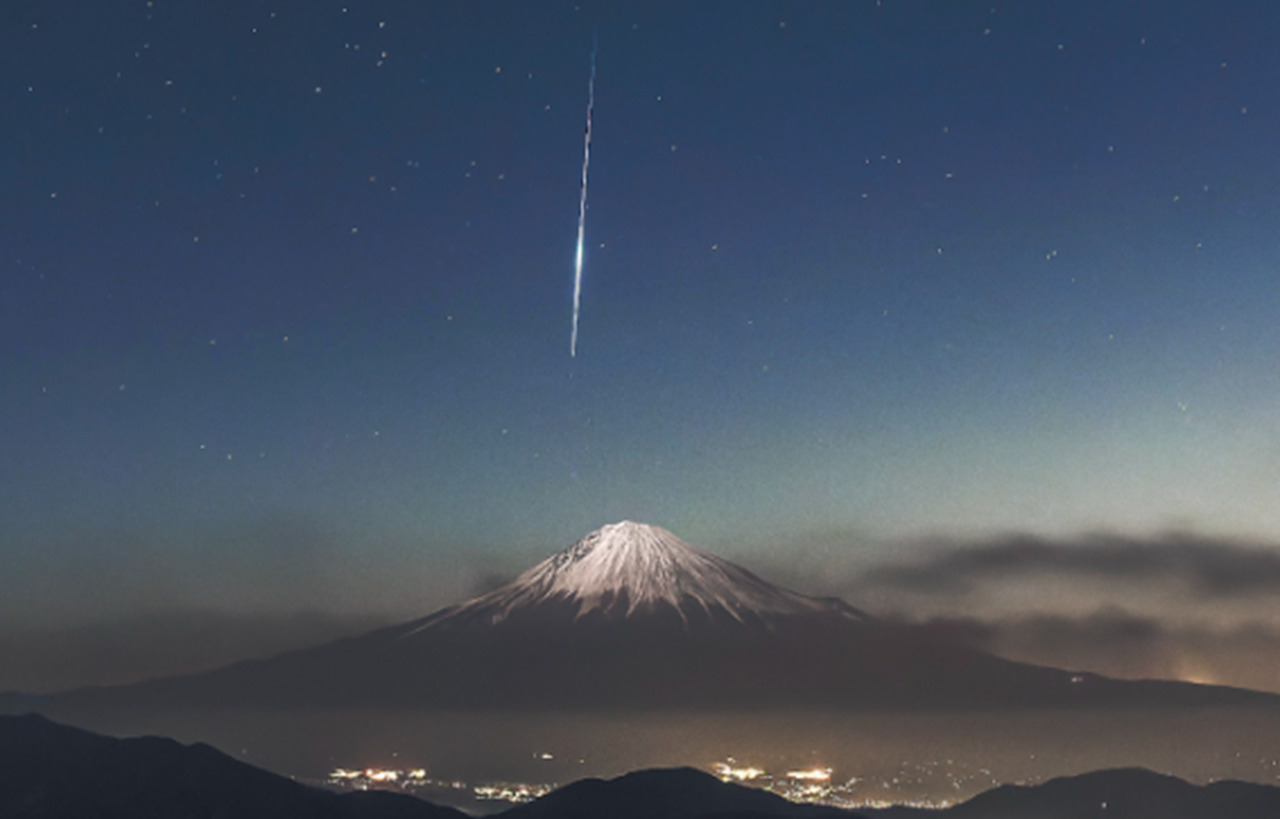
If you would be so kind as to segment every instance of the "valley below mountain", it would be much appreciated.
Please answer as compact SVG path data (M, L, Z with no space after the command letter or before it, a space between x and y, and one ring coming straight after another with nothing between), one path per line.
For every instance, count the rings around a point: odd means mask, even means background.
M470 814L483 813L514 819L687 819L745 817L787 819L914 819L925 816L960 819L1083 819L1100 815L1125 819L1270 819L1280 813L1280 788L1232 780L1200 785L1140 768L1118 768L986 788L972 798L958 797L923 808L903 805L883 809L862 776L839 783L827 767L771 775L757 768L717 764L718 776L692 767L654 768L606 778L582 777L562 786L543 786L532 792L510 784L513 801L469 802ZM0 717L0 815L17 819L46 819L147 816L157 819L213 819L226 816L284 819L464 819L467 813L423 799L422 783L435 782L433 794L464 789L462 783L427 780L426 771L367 770L362 773L340 770L330 782L361 780L334 792L270 773L203 744L185 745L163 737L112 738L52 722L38 715ZM477 797L497 789L475 787Z

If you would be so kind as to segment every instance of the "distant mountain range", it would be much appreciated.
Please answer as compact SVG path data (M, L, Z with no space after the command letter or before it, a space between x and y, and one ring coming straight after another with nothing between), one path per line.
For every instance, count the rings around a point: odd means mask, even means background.
M376 791L339 794L310 787L247 765L205 745L184 745L162 738L116 739L57 724L36 715L0 717L0 815L8 819L221 819L464 819L465 814L400 794ZM1055 780L1033 787L999 787L946 811L899 808L855 813L789 802L765 791L722 782L708 774L686 768L637 772L610 780L588 779L566 786L534 802L500 813L502 819L849 819L860 816L888 819L1073 819L1274 819L1280 815L1280 788L1224 781L1202 787L1140 769L1104 771Z
M738 566L693 547L660 527L626 521L604 527L532 568L507 586L421 619L327 645L196 674L129 685L10 699L0 710L36 710L57 715L165 708L373 708L549 710L824 708L846 710L966 710L977 709L1250 706L1276 707L1280 697L1226 688L1157 681L1126 682L1007 661L923 629L887 624L837 599L811 597L775 586Z

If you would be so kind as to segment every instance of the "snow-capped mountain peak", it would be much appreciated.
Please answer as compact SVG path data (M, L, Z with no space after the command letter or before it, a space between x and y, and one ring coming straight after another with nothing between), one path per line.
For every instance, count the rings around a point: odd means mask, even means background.
M848 619L865 619L865 615L840 601L809 597L771 584L737 565L692 546L662 527L624 520L595 530L568 548L529 569L509 584L440 614L446 619L477 619L497 624L518 612L547 604L572 606L577 619L597 611L611 617L671 608L688 624L690 614L703 618L725 614L737 621L770 621L782 615L834 613Z

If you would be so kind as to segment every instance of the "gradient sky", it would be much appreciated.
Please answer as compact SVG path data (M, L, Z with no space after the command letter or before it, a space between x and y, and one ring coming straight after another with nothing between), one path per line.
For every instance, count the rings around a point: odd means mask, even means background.
M0 553L0 616L8 626L74 623L165 608L423 614L619 518L647 520L736 560L805 563L807 542L854 566L884 544L928 536L983 539L1014 531L1067 539L1098 530L1151 538L1170 529L1280 543L1280 151L1280 12L1270 3L1180 1L546 3L241 0L223 2L15 0L0 8ZM572 272L592 31L599 42L579 356L569 358Z

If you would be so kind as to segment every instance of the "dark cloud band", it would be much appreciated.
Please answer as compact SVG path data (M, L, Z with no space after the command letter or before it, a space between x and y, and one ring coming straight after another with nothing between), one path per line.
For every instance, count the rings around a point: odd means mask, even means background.
M917 562L883 565L864 572L858 585L918 592L966 594L985 582L1053 578L1114 579L1146 583L1179 582L1200 598L1220 598L1280 592L1280 547L1249 541L1205 537L1184 533L1170 533L1143 539L1112 535L1092 535L1073 540L1054 540L1018 534L990 542L941 544Z
M1131 679L1150 678L1181 679L1280 692L1280 629L1267 623L1249 622L1226 627L1203 625L1171 625L1161 620L1115 608L1107 608L1082 616L1035 614L1001 618L935 617L919 623L934 633L944 633L974 646L1016 660Z

